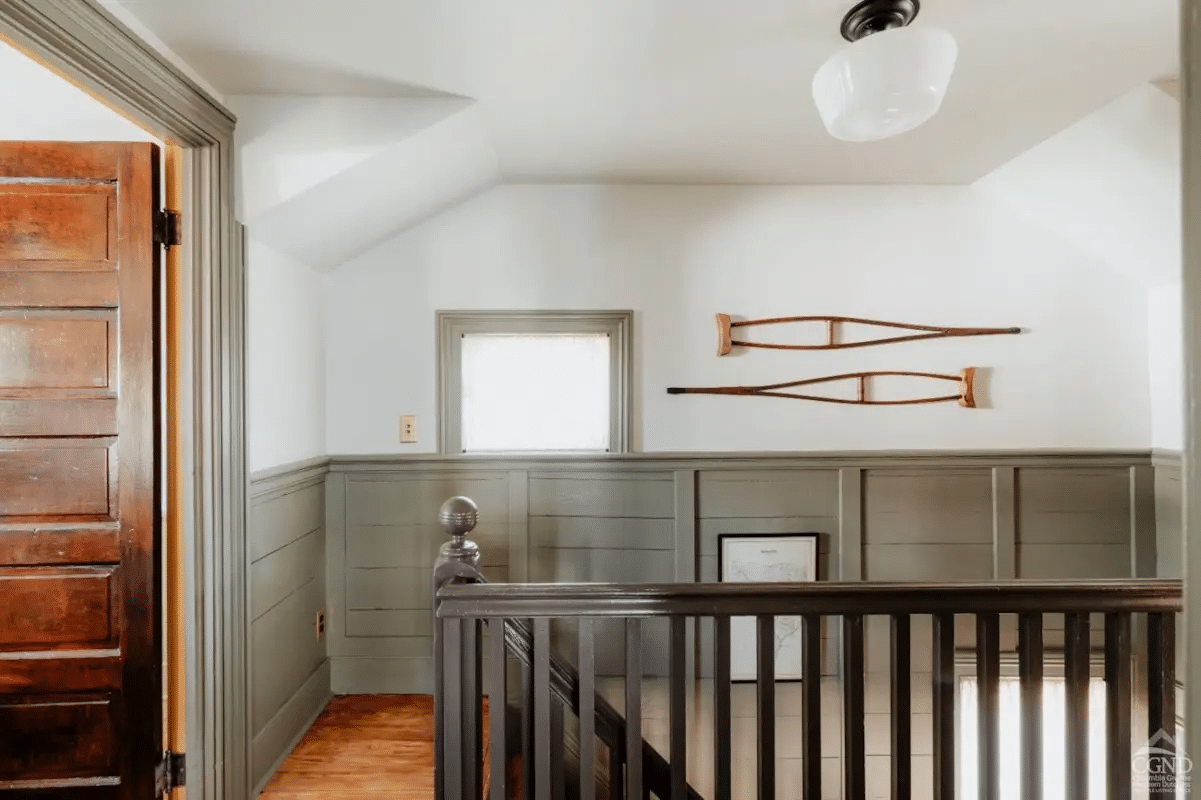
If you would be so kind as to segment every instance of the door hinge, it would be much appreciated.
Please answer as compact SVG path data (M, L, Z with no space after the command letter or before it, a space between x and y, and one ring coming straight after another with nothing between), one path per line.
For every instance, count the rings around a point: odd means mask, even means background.
M154 228L154 243L167 247L181 245L183 237L182 215L180 211L163 210L156 213Z
M156 769L156 795L161 797L177 788L185 786L186 780L186 755L182 753L177 753L168 750L164 754Z

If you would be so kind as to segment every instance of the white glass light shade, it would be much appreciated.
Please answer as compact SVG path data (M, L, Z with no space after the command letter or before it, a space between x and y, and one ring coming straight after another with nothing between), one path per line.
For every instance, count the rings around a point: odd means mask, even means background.
M818 70L813 79L813 98L829 134L841 140L862 142L886 138L912 130L932 117L940 107L955 65L958 49L955 39L945 30L927 27L901 27L872 34L849 44L830 57Z

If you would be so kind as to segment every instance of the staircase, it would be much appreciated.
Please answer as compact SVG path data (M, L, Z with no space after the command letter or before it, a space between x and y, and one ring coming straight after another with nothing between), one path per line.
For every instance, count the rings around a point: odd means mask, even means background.
M814 800L839 795L846 800L932 798L953 800L961 790L985 800L1019 793L1023 800L1041 800L1049 774L1048 798L1088 798L1090 781L1090 694L1100 675L1106 700L1099 724L1105 731L1103 768L1108 800L1175 798L1174 792L1134 770L1136 748L1155 740L1162 758L1179 764L1170 735L1176 732L1175 630L1182 594L1180 581L1008 582L944 584L830 583L774 584L488 584L479 572L479 549L465 537L475 523L471 502L457 497L444 506L442 521L451 537L435 566L436 799L453 800L500 800L620 800L700 800L689 780L689 698L704 686L710 714L712 800L754 795L763 800L778 797L780 755L787 754L801 767L796 789L786 796ZM732 755L747 749L733 734L731 657L732 648L731 620L754 619L754 785L736 787ZM665 755L643 739L646 630L666 624L668 735ZM776 617L798 619L802 647L798 725L777 731L781 689L776 676ZM1001 672L1020 685L1018 769L1002 775ZM624 713L598 695L597 654L599 648L623 648ZM1044 694L1048 679L1062 682L1063 761L1046 764ZM976 721L973 764L956 764L965 754L957 724L958 683L973 680ZM491 708L510 705L508 673L514 664L521 676L512 732L499 714L488 721L490 751L484 760L481 709L485 676ZM577 644L567 654L552 652L552 626L574 633ZM868 755L868 723L888 736L887 756ZM597 636L597 620L620 620L621 642ZM829 742L838 742L835 781L823 767ZM868 690L885 688L888 708L870 708ZM521 757L521 787L510 785L509 757ZM568 746L567 720L578 721L577 746ZM915 750L915 729L928 738L929 754ZM928 698L929 711L913 709L918 697ZM975 786L960 786L969 767Z

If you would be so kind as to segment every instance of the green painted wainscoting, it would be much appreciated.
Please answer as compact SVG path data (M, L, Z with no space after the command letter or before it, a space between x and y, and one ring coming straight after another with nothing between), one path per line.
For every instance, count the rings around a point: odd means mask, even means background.
M1123 578L1179 575L1180 535L1179 456L1170 452L993 452L627 455L601 458L331 457L283 467L253 475L249 534L252 768L257 787L267 780L333 693L432 692L430 571L444 538L435 518L443 500L460 493L478 502L482 518L472 538L481 546L485 574L493 581L592 581L641 582L717 580L717 536L726 533L818 532L822 580L936 581L1005 578ZM888 620L869 619L866 657L869 676L888 677ZM665 675L666 626L647 625L646 673ZM928 687L928 625L914 619L914 687ZM600 674L620 674L623 652L620 645L598 648ZM697 674L711 675L707 625L694 635ZM964 648L973 646L975 629L965 617L957 638ZM836 641L825 648L825 672L837 675ZM326 609L326 637L315 638L315 614ZM915 714L929 713L927 692L917 692ZM616 627L598 624L598 636L621 638ZM557 633L556 647L572 647L569 629ZM1048 647L1054 648L1056 622L1048 620ZM868 712L886 713L884 700Z

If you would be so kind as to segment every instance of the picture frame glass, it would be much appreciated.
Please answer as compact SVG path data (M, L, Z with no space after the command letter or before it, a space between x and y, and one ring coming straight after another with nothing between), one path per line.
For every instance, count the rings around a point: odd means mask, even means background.
M763 583L817 581L818 577L818 545L817 533L797 534L726 534L718 536L719 562L719 581ZM800 616L780 616L775 618L775 680L799 680L802 676L802 625ZM756 620L752 617L732 617L731 622L731 679L735 681L754 681L757 676Z

